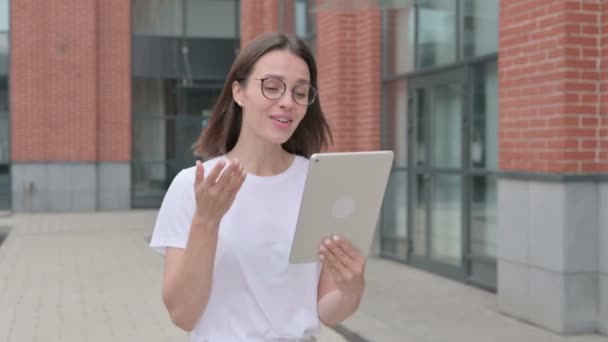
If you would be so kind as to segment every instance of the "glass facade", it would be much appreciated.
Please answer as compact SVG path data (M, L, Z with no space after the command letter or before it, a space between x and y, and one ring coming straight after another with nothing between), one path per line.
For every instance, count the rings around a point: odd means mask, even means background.
M9 34L9 0L0 0L0 210L7 210L11 208L10 156L10 129L9 84L9 51L10 47Z
M175 175L182 169L193 165L195 160L191 148L198 137L220 92L239 45L238 22L239 0L234 0L132 0L133 63L132 104L133 120L132 207L159 207L164 194Z
M395 162L383 208L381 236L381 254L442 274L490 288L496 288L496 178L498 151L498 91L497 86L498 0L420 0L383 10L383 146L395 152Z
M281 32L286 32L293 33L306 41L314 52L316 44L316 15L313 10L316 4L316 0L279 0L277 3L279 16L278 21L278 30Z

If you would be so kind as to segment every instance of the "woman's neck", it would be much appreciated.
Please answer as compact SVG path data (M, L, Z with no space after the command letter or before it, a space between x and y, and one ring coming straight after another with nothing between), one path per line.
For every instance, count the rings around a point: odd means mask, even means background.
M259 176L272 176L283 172L288 169L294 160L294 156L290 153L284 150L280 144L276 144L260 141L260 139L245 139L241 136L232 150L227 153L227 157L231 160L236 159L241 163L247 172Z

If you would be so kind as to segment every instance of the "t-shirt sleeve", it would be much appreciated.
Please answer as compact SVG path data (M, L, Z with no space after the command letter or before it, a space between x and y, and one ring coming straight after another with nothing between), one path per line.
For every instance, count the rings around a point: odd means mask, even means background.
M156 219L153 232L150 243L150 247L154 250L164 255L167 247L185 248L187 242L191 224L195 206L194 183L194 174L190 175L190 170L186 169L179 172L171 183L164 197Z

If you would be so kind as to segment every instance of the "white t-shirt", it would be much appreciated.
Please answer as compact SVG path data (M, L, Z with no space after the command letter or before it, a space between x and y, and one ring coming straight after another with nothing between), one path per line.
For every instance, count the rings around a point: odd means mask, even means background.
M320 263L291 265L288 260L303 191L309 160L297 155L291 166L280 174L267 177L248 175L233 203L220 224L211 291L208 303L191 334L191 341L220 341L313 341L320 327L317 311L317 287L321 268ZM166 247L185 248L195 207L194 187L195 167L182 170L175 178L166 193L158 215L150 245L154 249L164 254ZM222 157L218 157L204 162L205 173L209 172Z

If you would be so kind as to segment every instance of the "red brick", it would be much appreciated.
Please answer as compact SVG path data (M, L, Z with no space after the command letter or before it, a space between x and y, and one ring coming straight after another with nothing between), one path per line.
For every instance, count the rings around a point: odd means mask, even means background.
M16 161L89 161L96 160L97 146L96 136L97 124L97 77L96 0L73 0L69 1L51 0L43 2L32 0L12 1L11 12L11 89L12 143L12 158Z
M13 0L11 8L11 75L12 157L14 161L87 161L106 160L129 161L131 152L131 130L130 53L131 47L130 2L115 0L72 0L68 1L52 0L43 2L32 0Z
M131 31L130 25L131 11L131 2L120 0L98 0L98 64L97 68L98 86L98 110L97 159L101 161L129 161L131 157Z
M319 72L319 84L322 102L333 130L335 140L331 150L337 151L356 150L380 149L380 125L379 114L381 110L380 103L380 33L381 21L379 9L372 9L355 11L321 8L317 13L317 41Z
M278 13L279 9L278 0L245 0L240 2L240 10L241 46L245 45L255 37L262 33L274 31L278 31L279 27Z
M603 19L608 13L608 7L597 0L546 1L536 0L501 0L499 40L499 104L500 112L499 143L501 151L499 166L505 170L553 172L586 172L590 169L598 169L592 163L601 163L602 157L597 137L602 136L598 127L601 123L600 116L605 110L608 91L608 73L603 73L601 65L608 65L608 41L608 26ZM513 154L512 148L520 148ZM534 119L521 120L527 116ZM602 64L597 62L601 55ZM524 13L534 13L532 17Z

